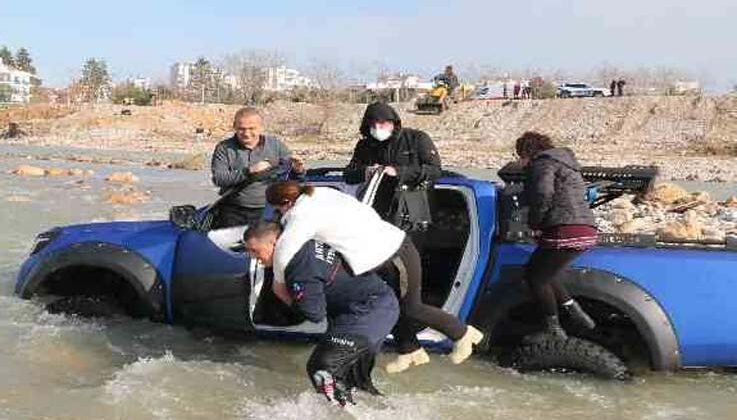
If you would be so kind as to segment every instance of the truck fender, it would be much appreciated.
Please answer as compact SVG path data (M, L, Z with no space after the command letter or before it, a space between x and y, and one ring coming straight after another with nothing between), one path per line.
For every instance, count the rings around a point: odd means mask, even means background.
M141 305L141 309L147 316L156 318L163 316L165 309L165 288L155 267L150 264L144 257L129 249L109 243L95 241L74 244L53 253L34 267L30 273L20 293L20 297L28 299L32 297L47 278L56 271L75 266L82 266L103 268L115 273L125 280L135 290Z
M585 268L571 268L562 275L563 284L573 296L582 297L603 302L617 309L630 318L648 347L651 365L654 370L677 370L682 366L677 336L666 312L653 296L630 279L604 270ZM496 327L504 318L508 312L530 299L528 288L522 279L523 266L504 266L501 271L499 281L486 285L477 300L470 322L485 329L487 339L481 343L487 350L497 337L491 337Z

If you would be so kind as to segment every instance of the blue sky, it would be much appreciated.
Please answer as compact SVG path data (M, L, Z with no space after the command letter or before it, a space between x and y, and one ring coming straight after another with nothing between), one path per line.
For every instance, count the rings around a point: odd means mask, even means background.
M529 0L507 1L479 0L408 0L336 1L332 0L210 1L99 1L36 1L0 0L0 45L28 48L46 85L63 85L76 75L87 56L106 59L116 79L141 74L164 80L172 62L193 59L201 55L217 60L227 53L251 49L280 51L290 63L300 68L315 60L329 61L360 77L370 75L378 67L431 74L447 63L455 63L461 69L472 65L514 69L537 68L585 71L606 63L626 68L667 66L686 69L721 89L737 82L737 0Z

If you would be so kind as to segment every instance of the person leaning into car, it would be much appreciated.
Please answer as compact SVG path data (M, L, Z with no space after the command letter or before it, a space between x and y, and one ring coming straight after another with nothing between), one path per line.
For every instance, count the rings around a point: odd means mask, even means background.
M301 160L291 157L291 153L285 144L275 137L264 133L263 119L258 110L252 107L246 107L238 110L235 114L233 123L234 135L218 144L213 153L211 166L213 183L220 188L219 194L222 195L234 188L242 186L241 190L233 193L220 204L213 228L222 228L252 224L262 217L265 206L265 191L271 181L281 178L291 172L300 173L304 171L304 166Z

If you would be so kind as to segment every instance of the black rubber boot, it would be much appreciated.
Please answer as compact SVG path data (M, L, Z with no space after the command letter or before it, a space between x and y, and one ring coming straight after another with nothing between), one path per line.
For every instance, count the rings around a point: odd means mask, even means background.
M562 305L562 307L567 314L570 320L577 325L585 329L591 330L595 328L596 324L594 320L586 313L576 301L574 301L571 303Z
M547 316L544 320L544 328L539 332L523 338L525 343L532 344L542 342L550 339L554 339L564 341L568 339L566 332L560 324L558 316Z

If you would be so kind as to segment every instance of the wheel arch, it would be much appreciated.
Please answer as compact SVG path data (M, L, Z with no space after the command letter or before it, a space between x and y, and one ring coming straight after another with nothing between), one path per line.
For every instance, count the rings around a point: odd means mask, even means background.
M620 311L631 320L647 347L651 368L655 370L678 370L681 366L680 351L676 333L664 308L645 290L629 279L604 270L585 268L571 268L565 274L563 283L573 296L605 303ZM483 345L487 350L498 337L494 335L496 329L504 319L506 315L529 300L529 294L526 286L522 280L522 266L507 266L502 269L499 281L486 286L477 302L470 322L481 327L487 332Z
M20 297L28 299L40 292L53 275L63 270L69 270L77 267L95 268L109 271L120 277L134 292L139 301L140 308L145 316L158 319L162 318L165 313L165 288L156 268L141 255L129 249L109 243L95 241L75 244L55 252L35 266L29 273L19 293Z

